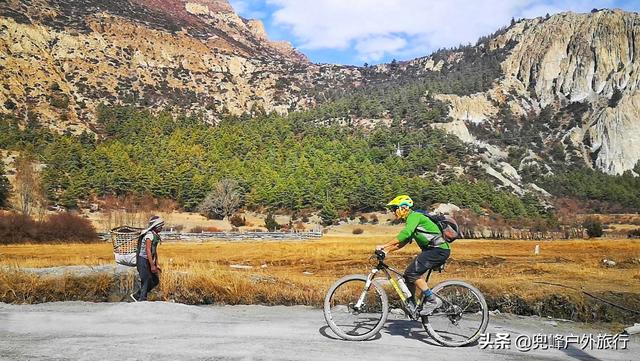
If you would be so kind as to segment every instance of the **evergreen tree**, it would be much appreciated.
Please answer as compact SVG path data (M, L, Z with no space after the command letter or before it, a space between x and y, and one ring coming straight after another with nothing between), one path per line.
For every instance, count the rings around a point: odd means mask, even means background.
M332 225L338 217L337 211L336 210L332 203L328 201L324 203L319 215L322 220L322 225L327 226Z
M266 218L265 219L265 227L268 231L273 232L281 228L280 227L280 226L275 219L273 212L269 212Z
M589 238L600 237L604 234L603 233L602 225L597 219L589 218L583 222L583 226L586 231Z
M0 161L0 208L6 208L8 205L8 201L10 194L11 190L11 186L8 179L5 175L4 165L2 161Z
M210 192L216 189L222 177L235 179L245 207L278 209L323 211L326 223L334 223L339 211L359 212L376 210L397 192L411 193L426 208L431 202L450 202L479 211L488 208L508 218L521 217L532 209L515 196L505 191L498 191L489 183L481 181L465 181L453 173L436 182L431 175L440 173L439 164L445 163L453 167L462 165L470 151L457 139L438 130L409 127L380 127L366 131L334 124L317 124L313 122L319 111L339 114L353 105L345 103L331 103L334 109L322 108L283 117L271 115L251 120L229 117L215 127L208 127L189 119L182 124L166 114L155 115L127 108L100 108L98 121L106 129L107 137L92 141L88 135L66 136L51 133L35 125L22 130L9 121L0 121L0 142L8 149L20 149L27 139L35 144L32 148L47 165L42 174L44 188L50 201L72 207L79 201L94 196L142 194L175 200L184 210L195 210ZM397 93L390 93L390 101L398 103L398 117L409 117L419 124L424 120L421 109L406 101ZM362 97L356 101L363 107L357 111L365 114L371 97ZM405 93L417 98L424 88L409 86ZM202 211L219 219L229 214L221 211ZM634 186L634 181L625 178L620 185L621 189ZM398 145L402 150L402 157L396 155ZM511 115L505 110L503 114L506 120ZM479 179L487 176L482 172L478 172Z

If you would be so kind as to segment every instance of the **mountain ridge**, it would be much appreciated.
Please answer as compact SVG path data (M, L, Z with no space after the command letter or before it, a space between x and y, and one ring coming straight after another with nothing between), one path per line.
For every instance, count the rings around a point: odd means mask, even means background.
M95 127L95 112L100 105L128 105L197 115L212 125L227 115L275 113L285 114L347 97L354 92L369 102L377 102L376 88L388 87L402 95L411 90L414 102L435 118L420 118L415 126L439 128L478 148L478 155L491 172L513 179L512 167L518 173L551 174L564 163L578 164L616 175L634 169L640 158L640 61L640 15L619 10L603 10L586 14L566 13L518 21L490 36L481 38L475 46L439 51L425 57L367 67L313 64L289 45L268 40L259 20L242 19L225 0L174 0L82 1L82 6L73 1L12 0L0 6L0 65L3 69L0 97L0 113L76 134ZM362 116L349 103L338 113L328 111L324 118L346 119L345 124L369 126L407 123L405 112L392 112L390 103Z

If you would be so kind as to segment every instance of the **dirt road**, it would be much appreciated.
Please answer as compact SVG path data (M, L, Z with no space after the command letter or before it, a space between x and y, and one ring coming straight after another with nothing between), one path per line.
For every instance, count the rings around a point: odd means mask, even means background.
M419 324L392 315L379 337L367 342L352 342L337 340L326 326L321 310L306 307L224 306L191 306L166 302L138 303L103 303L63 302L32 305L16 305L0 304L0 359L5 360L252 360L446 360L569 360L636 360L640 352L640 337L634 336L629 340L626 350L583 350L579 344L571 345L566 349L539 349L527 352L518 351L513 344L516 335L552 334L597 335L611 332L604 329L591 329L583 324L509 315L492 316L488 333L509 333L512 344L508 350L482 349L479 345L454 349L439 346L429 339Z

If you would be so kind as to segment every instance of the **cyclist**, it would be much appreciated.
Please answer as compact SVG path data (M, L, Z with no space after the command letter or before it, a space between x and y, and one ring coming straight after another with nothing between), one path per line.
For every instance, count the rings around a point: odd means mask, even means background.
M404 277L410 290L415 286L415 294L423 297L422 308L420 315L428 315L442 305L442 301L433 294L422 275L430 269L444 264L450 254L450 245L444 240L438 227L429 217L413 210L414 202L408 195L400 195L390 201L387 205L394 213L398 219L406 220L406 226L396 237L393 241L375 248L388 253L399 249L415 240L422 251L408 266L404 273ZM416 307L411 296L409 306Z

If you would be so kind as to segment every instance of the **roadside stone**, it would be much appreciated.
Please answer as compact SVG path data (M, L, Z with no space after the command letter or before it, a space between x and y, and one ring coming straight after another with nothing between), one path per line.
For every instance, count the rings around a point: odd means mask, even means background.
M614 267L616 264L616 262L611 260L605 259L603 261L604 266L609 267Z
M254 266L246 265L232 264L231 263L230 268L239 269L252 269L253 267Z
M632 335L640 333L640 323L636 323L632 326L628 327L624 329L624 332L627 334Z

